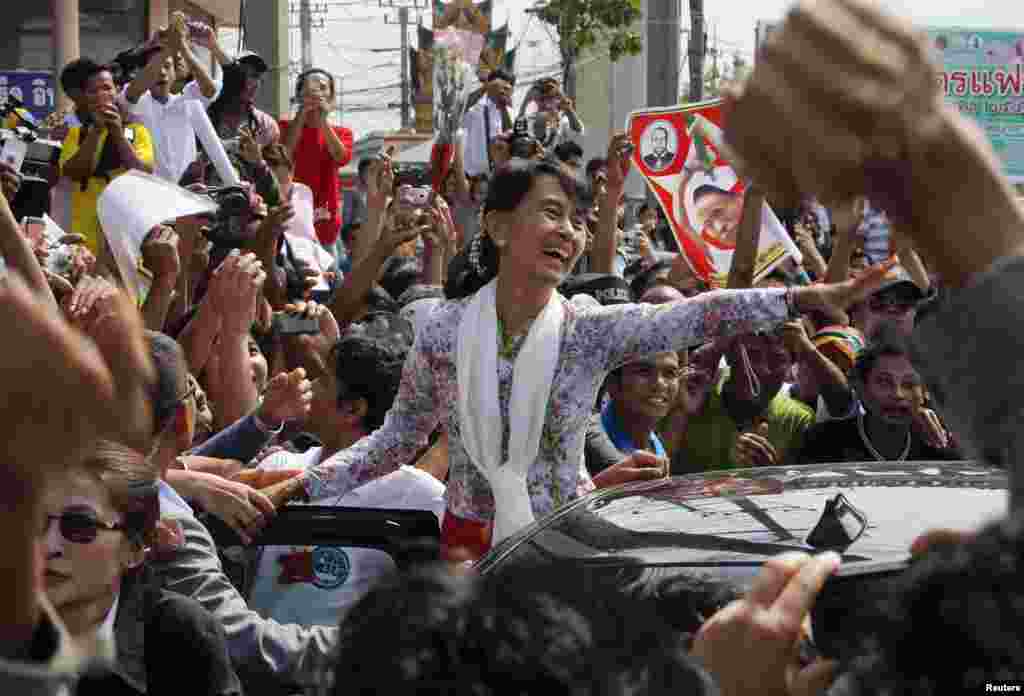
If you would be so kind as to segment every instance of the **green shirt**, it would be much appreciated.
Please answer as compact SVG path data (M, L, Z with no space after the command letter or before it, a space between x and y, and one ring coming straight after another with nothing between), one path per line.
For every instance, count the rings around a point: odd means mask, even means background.
M731 455L733 446L739 434L735 423L723 404L722 393L728 374L723 374L718 384L709 397L702 412L689 421L683 446L675 455L672 462L672 474L678 474L738 468ZM780 464L790 461L801 448L805 431L815 424L815 413L809 406L789 396L783 388L770 402L763 417L768 423L768 438L781 457Z

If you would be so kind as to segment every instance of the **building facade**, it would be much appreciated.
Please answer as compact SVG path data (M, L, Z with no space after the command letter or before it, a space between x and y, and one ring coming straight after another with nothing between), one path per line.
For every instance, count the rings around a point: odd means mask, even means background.
M181 9L193 18L215 26L238 24L238 0L74 0L51 0L41 3L19 2L4 2L4 22L0 23L0 71L27 71L49 73L51 78L47 96L54 108L61 100L56 78L64 64L83 56L88 56L100 61L109 61L121 52L135 47L161 26L166 26L171 13Z

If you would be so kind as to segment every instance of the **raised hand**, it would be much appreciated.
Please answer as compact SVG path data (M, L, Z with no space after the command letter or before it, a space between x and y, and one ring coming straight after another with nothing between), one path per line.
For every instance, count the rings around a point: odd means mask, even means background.
M137 311L126 295L115 293L104 314L91 321L91 340L68 324L41 299L32 294L17 275L9 274L0 286L0 322L14 328L2 344L0 365L6 396L1 422L7 451L1 469L3 483L34 489L45 482L48 476L62 470L91 439L102 436L119 440L146 452L152 436L152 417L146 390L154 377L142 333L142 324Z
M144 266L153 274L154 278L169 278L176 279L180 271L180 262L178 250L179 239L175 229L161 225L153 228L142 245L142 255Z
M110 314L114 310L119 293L118 288L103 277L86 276L79 281L70 295L65 298L64 309L69 320L79 328L87 331L88 325L102 315Z
M740 433L733 447L732 453L733 461L741 468L750 468L764 466L776 466L781 463L781 459L776 449L768 439L768 422L761 422L755 430Z
M637 451L601 472L594 477L594 483L597 488L605 488L633 481L658 479L666 477L670 470L669 461L646 451Z
M886 276L896 264L896 259L890 259L868 269L854 278L839 283L790 288L790 291L798 309L802 313L818 311L834 314L845 310L851 306L865 300L886 282Z
M632 160L630 154L632 145L629 134L619 132L613 135L610 141L607 155L608 167L608 176L607 183L608 191L621 193L625 186L625 182L631 168Z
M803 637L803 626L816 597L827 579L840 565L840 556L832 551L812 558L802 553L786 554L766 561L759 575L745 597L731 603L716 613L702 625L694 641L692 653L716 679L722 696L746 696L750 694L789 696L793 693L810 693L809 684L822 678L822 672L828 672L828 663L816 663L802 669L797 661L799 640Z
M278 374L268 382L262 403L257 413L259 420L274 430L289 421L304 421L309 412L310 404L312 400L312 384L306 377L306 369L298 368L291 372Z
M266 274L260 261L252 254L228 256L215 273L218 295L217 299L223 319L222 331L228 335L248 334L255 320Z
M381 209L385 208L388 200L393 194L395 176L392 161L395 151L394 146L389 146L387 150L371 163L367 173L367 199L368 207L377 207Z
M256 166L263 162L262 150L252 131L247 125L239 129L239 144L240 154L243 160L249 164Z
M189 477L189 486L194 497L205 510L219 518L234 530L245 544L251 543L252 537L259 533L276 513L274 505L263 493L243 483L201 472L192 472Z
M934 269L952 286L964 285L998 259L1019 253L1024 219L999 159L979 126L943 103L940 74L924 36L863 0L804 0L764 44L756 68L739 94L726 102L726 137L748 166L751 175L771 192L811 194L830 205L865 195L895 222L907 225L920 252L933 261ZM984 230L969 244L963 244L963 229Z
M0 162L0 192L8 201L12 201L20 189L22 182L22 178L20 174L11 167L11 165L5 162Z

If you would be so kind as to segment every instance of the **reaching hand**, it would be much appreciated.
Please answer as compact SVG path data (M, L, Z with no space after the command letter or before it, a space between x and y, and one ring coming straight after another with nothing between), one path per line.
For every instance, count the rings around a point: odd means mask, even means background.
M642 450L634 453L596 475L593 480L596 488L605 488L633 481L650 480L664 478L669 475L670 465L668 460Z
M103 277L86 276L81 279L70 296L66 297L64 305L64 310L71 322L88 333L86 327L99 317L110 313L114 311L119 293L118 288Z
M936 412L920 403L915 403L913 410L913 425L915 430L928 445L937 449L945 449L951 446L951 436Z
M5 390L2 424L5 456L0 467L0 484L7 492L35 496L41 494L51 476L62 472L93 438L111 437L146 452L151 439L152 417L146 391L154 378L138 313L126 297L118 296L116 317L93 343L67 324L43 299L36 296L16 274L8 274L0 287L0 323L14 328L1 344L0 372Z
M928 45L908 26L860 0L831 0L799 3L782 26L765 44L757 68L726 116L728 139L741 155L753 176L770 192L806 192L830 203L844 201L879 188L867 171L869 161L903 162L903 170L912 166L908 155L922 152L915 147L943 132L937 126L941 103L938 75ZM832 47L826 61L820 51L823 46ZM776 134L768 142L762 137L767 131ZM879 127L862 128L862 124L887 124Z
M300 301L283 307L285 312L318 319L319 329L318 333L281 337L291 364L303 367L310 374L315 376L323 374L325 370L325 361L331 349L340 339L340 332L336 319L328 308L315 302Z
M276 513L274 505L263 493L243 483L200 472L192 472L189 476L191 485L195 487L194 496L205 510L219 518L234 530L246 545L252 542L252 537L259 533Z
M855 277L839 283L791 288L792 296L797 308L801 313L816 312L825 312L832 315L866 299L883 285L889 272L897 264L894 258L874 266Z
M777 450L768 439L769 430L767 422L761 422L755 431L750 431L739 434L732 450L732 457L737 466L741 468L750 468L764 466L776 466L782 463Z
M262 149L256 139L250 128L246 126L239 129L239 144L240 154L243 160L249 164L255 166L260 165L263 161Z
M230 335L248 334L256 318L257 309L266 275L261 263L252 253L227 257L215 273L215 279L223 284L218 289L222 293L218 299L222 302L223 332ZM222 273L224 278L218 278Z
M286 203L269 210L267 215L262 221L259 226L259 230L256 237L256 241L262 241L266 243L272 243L276 246L276 241L285 231L290 221L294 219L295 215L295 211L293 207L290 203Z
M722 696L746 696L753 694L788 696L792 693L810 694L812 683L827 682L831 672L829 663L815 663L801 670L797 661L799 641L802 637L804 622L825 581L840 566L840 557L832 551L815 557L800 553L786 554L768 560L746 596L727 605L704 623L695 638L692 653L716 679Z
M422 234L427 233L431 225L401 226L396 225L394 216L390 216L385 224L377 243L378 247L385 256L391 256L398 249L404 245L414 241Z
M395 178L392 159L395 153L395 146L389 146L385 153L383 153L370 164L367 173L367 201L368 207L382 209L386 208L388 200L393 194L394 182Z
M11 165L5 162L0 162L0 189L4 198L8 201L13 201L15 197L20 189L22 182L22 177Z
M860 230L865 214L867 203L863 197L858 197L849 202L834 206L831 210L831 217L836 234L851 237L857 234Z
M304 421L309 412L310 404L312 400L312 384L306 377L306 371L302 368L297 368L291 372L278 374L267 384L263 401L258 412L259 420L274 430L289 421Z
M808 352L815 350L814 344L808 334L804 323L800 318L792 321L784 323L780 329L781 337L786 347L796 359Z
M264 489L295 477L301 473L301 469L261 470L263 469L244 469L231 477L232 480L244 483L256 489Z
M625 182L631 167L632 159L629 155L632 144L628 134L619 132L613 135L610 142L607 155L608 168L607 190L611 193L621 193L625 186Z
M160 225L153 228L142 245L142 256L144 265L153 275L155 279L176 279L180 271L180 262L178 250L179 239L175 229Z

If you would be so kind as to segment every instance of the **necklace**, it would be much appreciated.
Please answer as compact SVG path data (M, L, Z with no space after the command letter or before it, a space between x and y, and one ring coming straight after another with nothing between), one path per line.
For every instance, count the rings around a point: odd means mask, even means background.
M888 461L876 449L872 444L867 435L864 424L864 412L859 412L857 420L858 431L863 443L870 453L877 461L881 462ZM911 449L911 434L908 430L905 447L896 462L905 462Z

